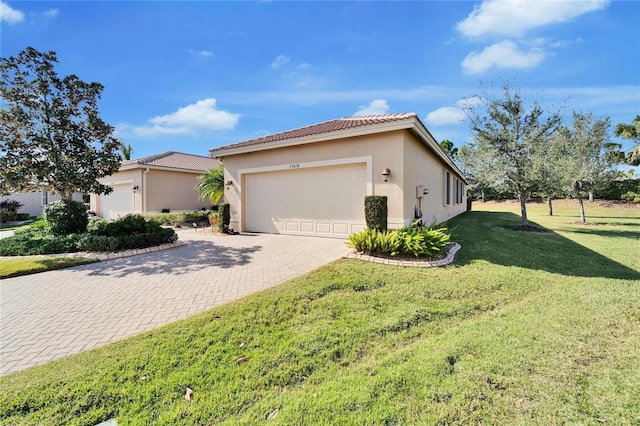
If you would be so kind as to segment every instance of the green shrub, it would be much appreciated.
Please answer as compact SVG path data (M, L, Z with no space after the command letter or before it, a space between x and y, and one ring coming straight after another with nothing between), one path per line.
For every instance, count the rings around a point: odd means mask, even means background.
M78 251L77 244L80 239L80 235L76 234L71 234L64 236L55 236L44 230L27 230L0 240L0 256L21 256L62 253Z
M111 252L125 250L144 248L162 244L175 242L178 237L174 230L163 228L158 221L150 220L146 220L141 214L131 214L112 222L105 221L101 219L93 219L88 227L88 232L78 241L78 249L86 251Z
M350 234L349 239L348 246L362 252L373 255L388 255L392 256L403 255L412 255L416 257L432 257L438 254L451 240L451 233L446 227L433 224L428 227L418 226L419 220L408 226L404 226L399 230L380 231L370 228L355 234Z
M230 222L230 207L229 203L223 203L219 205L218 216L218 221L217 225L220 232L224 232L228 229Z
M369 196L365 196L365 218L368 229L374 229L380 231L387 231L387 219L388 213L387 200L387 196L378 196L373 195Z
M174 242L178 239L177 235L173 229L160 227L152 232L115 236L86 234L81 237L77 244L78 248L83 251L110 252L145 248Z
M28 213L18 213L17 216L17 220L20 221L26 221L31 219L31 215Z
M88 223L88 219L85 206L82 202L63 200L59 200L49 204L44 207L44 213L51 231L55 235L65 235L85 232Z
M6 210L0 210L0 223L2 223L13 222L17 220L18 214L14 212Z
M640 193L638 193L631 191L629 191L624 194L620 195L622 200L630 201L636 203L640 203Z

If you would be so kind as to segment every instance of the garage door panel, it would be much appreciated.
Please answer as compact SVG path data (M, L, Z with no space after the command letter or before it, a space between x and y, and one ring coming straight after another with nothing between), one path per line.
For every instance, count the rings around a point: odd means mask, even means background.
M107 219L116 219L125 216L133 211L133 195L130 184L120 184L118 185L112 185L113 190L110 194L101 196L100 209L100 217Z
M366 193L366 164L351 164L331 167L288 170L247 175L245 179L245 230L252 232L266 232L322 235L343 238L347 237L353 227L364 228L363 200Z

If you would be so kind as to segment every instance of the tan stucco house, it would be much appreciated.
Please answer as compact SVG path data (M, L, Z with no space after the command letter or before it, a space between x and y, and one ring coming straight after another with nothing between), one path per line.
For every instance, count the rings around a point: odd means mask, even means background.
M216 148L210 149L210 155L220 160L225 166L225 200L231 204L231 226L240 231L324 236L343 238L366 227L364 216L364 195L386 195L388 199L388 221L390 229L414 222L415 215L421 212L425 223L446 221L466 210L466 180L462 172L444 152L415 113L368 116L347 117Z
M108 177L101 179L101 183L111 186L113 190L109 195L99 195L91 194L90 207L98 216L107 219L115 219L130 213L157 212L167 209L174 211L190 211L211 206L207 200L200 202L198 193L195 188L199 181L198 176L219 165L218 160L209 157L175 152L165 152L133 160L123 161L118 171Z
M23 204L23 206L19 208L18 213L27 213L31 216L38 216L43 214L44 207L53 202L60 200L60 196L47 191L41 190L43 191L23 192L10 194L2 196L0 201L9 200L16 200ZM83 200L83 194L78 192L77 192L72 195L72 200L82 202Z

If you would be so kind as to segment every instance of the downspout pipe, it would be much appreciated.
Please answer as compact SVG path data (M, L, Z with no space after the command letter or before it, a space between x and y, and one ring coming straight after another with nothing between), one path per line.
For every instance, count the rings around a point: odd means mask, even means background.
M143 200L143 213L147 213L147 173L151 170L148 166L145 171L143 173L142 196Z

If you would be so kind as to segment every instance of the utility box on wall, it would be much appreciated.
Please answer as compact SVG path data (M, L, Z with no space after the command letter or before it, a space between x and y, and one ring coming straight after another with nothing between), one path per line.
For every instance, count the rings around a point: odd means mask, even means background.
M419 198L423 198L424 192L424 190L423 185L418 185L416 188L416 198L421 199Z

